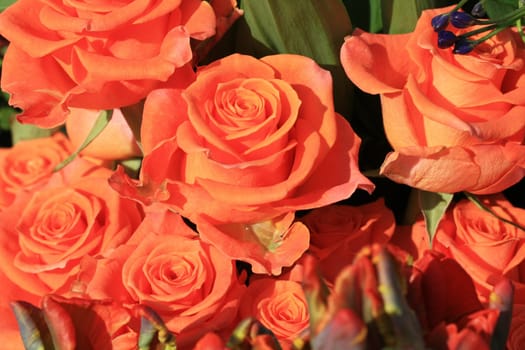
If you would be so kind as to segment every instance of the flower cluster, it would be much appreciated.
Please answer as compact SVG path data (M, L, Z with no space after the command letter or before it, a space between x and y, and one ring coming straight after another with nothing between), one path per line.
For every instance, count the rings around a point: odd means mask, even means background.
M283 1L249 0L107 1L19 0L0 13L0 32L9 42L2 64L1 88L8 93L10 104L21 109L9 126L13 147L0 149L0 342L12 349L276 349L497 349L521 347L525 312L525 211L502 194L525 177L525 44L510 23L522 17L521 7L499 20L481 18L479 5L474 18L456 6L423 11L412 32L401 34L372 34L350 26L349 9L339 0L327 0L322 9L312 0L295 9ZM365 92L380 95L384 130L393 150L381 156L380 178L367 178L361 170L368 140L353 131L365 129L338 98L354 92L350 82ZM321 26L290 43L285 37L284 19L296 24L317 9ZM320 31L333 40L319 56L311 46ZM397 197L409 184L422 202L414 212L411 199ZM242 41L253 34L252 48L243 50L236 40ZM280 29L266 32L260 21L267 20ZM330 25L329 15L342 20Z

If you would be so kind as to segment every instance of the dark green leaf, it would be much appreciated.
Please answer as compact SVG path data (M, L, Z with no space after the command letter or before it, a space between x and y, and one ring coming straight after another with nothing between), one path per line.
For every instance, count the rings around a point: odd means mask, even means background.
M483 4L485 11L486 9L487 14L491 19L495 19L502 18L507 15L514 10L518 8L518 0L484 0Z
M11 128L11 121L12 121L15 114L17 113L16 110L10 107L0 107L0 129L3 130L10 130Z
M113 110L105 110L101 111L96 121L88 135L84 141L76 151L72 153L69 157L64 160L55 167L55 171L58 171L67 165L75 159L81 151L87 147L104 129L109 123L113 114Z
M414 30L419 15L415 0L386 0L382 2L383 6L382 11L382 18L383 28L385 33L393 34L408 33Z
M445 193L437 193L420 190L419 193L419 199L421 210L424 216L427 232L429 235L429 240L431 243L435 235L437 228L447 209L453 198L453 194Z
M346 7L352 23L354 27L358 27L368 32L375 33L379 32L383 29L381 9L381 0L342 0Z
M458 1L452 0L382 0L382 16L384 32L392 34L407 33L412 32L422 11L433 8L439 8L458 3Z

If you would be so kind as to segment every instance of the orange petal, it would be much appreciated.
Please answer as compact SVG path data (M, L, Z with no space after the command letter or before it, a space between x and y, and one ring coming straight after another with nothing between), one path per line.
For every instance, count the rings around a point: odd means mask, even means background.
M406 51L406 46L411 34L400 34L394 35L372 34L355 29L353 33L345 38L345 42L342 47L340 56L343 67L347 75L354 84L364 91L373 94L385 93L398 91L404 87L411 66L407 59Z

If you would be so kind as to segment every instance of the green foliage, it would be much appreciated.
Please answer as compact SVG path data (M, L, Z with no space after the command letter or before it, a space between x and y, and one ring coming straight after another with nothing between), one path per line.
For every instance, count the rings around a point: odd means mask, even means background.
M427 232L429 235L429 240L431 243L435 235L438 226L453 198L454 194L444 193L437 193L420 190L419 195L420 208L424 216Z
M385 33L396 34L412 32L422 11L427 9L443 7L457 3L457 1L445 0L382 0L382 14L383 28Z
M17 1L15 0L0 0L0 11L2 11L4 10L11 5Z
M353 26L358 27L366 31L374 33L380 32L383 27L382 19L381 0L342 0L345 6L351 19Z
M507 15L514 10L518 9L518 0L483 0L483 6L486 11L488 16L492 19L496 19L501 18Z
M0 130L10 130L11 126L11 121L13 118L16 112L17 111L10 107L0 107Z
M39 138L48 137L54 133L58 129L46 129L40 128L30 124L22 124L15 120L13 120L10 126L11 128L12 141L14 145L15 144L21 141L34 139Z

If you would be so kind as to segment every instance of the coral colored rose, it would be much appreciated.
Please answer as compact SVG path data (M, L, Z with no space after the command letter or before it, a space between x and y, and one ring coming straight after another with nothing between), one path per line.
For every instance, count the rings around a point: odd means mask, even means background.
M23 109L23 113L17 117L21 122L34 124L44 127L51 127L64 123L69 107L96 109L111 109L133 104L145 97L150 91L165 82L185 85L191 77L192 50L190 46L190 39L203 40L215 34L215 14L208 2L197 0L165 1L150 2L138 0L93 2L83 1L62 1L20 0L1 13L0 20L0 34L9 40L10 44L3 62L1 87L11 94L10 103Z
M240 317L243 319L252 317L260 321L262 325L271 330L280 342L287 344L295 339L300 337L302 332L306 331L309 325L309 312L308 307L301 283L293 281L284 280L269 278L262 278L251 282L241 300L240 311Z
M323 206L347 198L358 188L373 190L373 184L360 173L357 166L357 155L360 141L344 118L334 112L331 79L329 72L322 69L311 59L295 55L274 55L259 59L235 53L198 70L196 81L183 91L166 89L153 91L146 100L141 134L145 156L138 184L126 178L121 170L112 179L112 186L125 195L138 198L147 203L163 201L193 221L205 220L214 224L225 223L255 223L267 220L292 211Z
M10 205L14 200L17 193L23 190L35 190L38 186L42 186L52 174L55 167L73 152L71 145L63 134L58 133L51 137L22 141L7 149L0 149L0 208L4 208Z
M141 156L141 152L136 140L120 109L114 109L111 120L101 133L86 147L81 151L81 155L102 160L118 160ZM95 110L71 108L70 113L65 125L68 137L75 149L78 149L86 139L94 124L100 112Z
M108 186L107 179L111 171L104 168L97 167L79 158L51 177L46 185L33 193L25 192L18 195L14 203L0 214L0 268L11 281L28 292L39 296L54 292L62 294L77 290L75 282L79 269L79 261L86 256L105 255L129 239L142 219L142 211L136 203L122 198Z
M310 229L310 246L309 251L315 255L319 260L321 271L324 277L333 282L335 277L344 266L351 264L359 251L364 247L375 243L384 244L391 238L395 228L395 221L392 212L384 206L383 199L372 203L359 206L333 205L314 210L299 220Z
M476 288L482 299L487 298L493 286L505 274L513 280L520 280L518 268L525 258L525 232L516 227L502 221L485 211L469 200L462 200L447 212L438 229L433 244L434 249L441 252L454 259L469 273L475 282ZM501 197L490 196L492 197L483 198L484 204L506 219L525 226L525 209L513 207L511 203Z
M508 29L477 47L469 55L457 55L437 47L437 34L431 26L431 20L434 16L452 9L446 8L423 11L413 33L394 35L370 34L357 29L346 38L341 50L341 60L348 77L360 88L369 93L381 95L384 125L387 138L395 151L386 156L380 172L393 180L413 187L435 192L452 192L466 191L479 194L497 193L519 181L525 174L525 147L523 143L525 128L525 80L521 78L525 72L525 46L518 34Z
M187 226L179 215L168 211L149 212L131 240L118 248L106 258L96 259L89 258L84 261L80 279L86 286L86 293L93 298L101 299L110 298L127 303L136 303L150 307L160 316L168 329L176 335L177 345L184 349L188 348L207 332L230 331L236 321L239 298L245 288L238 277L234 261L212 246L200 240L197 234Z

